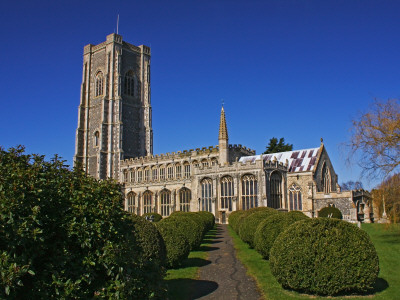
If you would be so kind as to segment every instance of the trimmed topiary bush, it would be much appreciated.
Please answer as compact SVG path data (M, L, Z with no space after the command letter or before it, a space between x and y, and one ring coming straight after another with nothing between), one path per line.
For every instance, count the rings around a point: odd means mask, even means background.
M270 263L271 271L281 285L286 288L308 293L324 295L331 295L358 292L367 292L373 288L379 272L379 265L377 253L367 233L352 224L340 220L327 218L318 218L296 222L290 226L278 236L270 252Z
M229 215L228 220L228 222L232 229L236 232L238 231L237 228L238 221L240 216L246 212L242 210L236 210L238 211L234 211Z
M343 219L341 211L338 208L334 207L323 207L318 213L318 217L326 217L330 218Z
M194 250L200 246L203 236L203 231L202 227L198 222L193 219L193 216L187 215L187 213L180 214L175 214L159 222L162 222L173 219L178 221L177 222L178 225L176 229L186 236L190 246L190 250Z
M296 211L292 211L287 213L282 213L276 214L262 221L257 228L254 237L254 247L265 259L269 259L269 254L275 240L281 232L285 230L289 226L295 222L302 220L308 219L308 217L301 212Z
M215 219L214 215L210 212L206 211L201 211L196 213L198 214L203 217L203 218L207 220L207 230L210 230L214 228L215 223Z
M246 217L252 214L259 211L267 210L271 209L268 207L257 207L244 211L244 213L240 214L235 225L235 228L237 229L234 229L237 234L239 235L239 232L241 224L245 217Z
M166 218L159 222L155 223L156 228L158 229L164 241L166 248L166 262L168 268L175 268L180 266L183 260L187 258L190 252L190 247L189 242L186 237L179 229L179 220Z
M152 212L153 213L146 213L141 216L144 217L147 221L146 217L151 217L154 219L151 221L156 222L160 222L158 221L162 220L162 216L160 214Z
M246 217L243 220L240 225L239 232L239 236L244 242L248 243L251 248L254 248L254 236L258 226L259 226L260 222L261 222L271 216L281 214L278 211L272 208L265 208L267 209L260 210L250 214Z

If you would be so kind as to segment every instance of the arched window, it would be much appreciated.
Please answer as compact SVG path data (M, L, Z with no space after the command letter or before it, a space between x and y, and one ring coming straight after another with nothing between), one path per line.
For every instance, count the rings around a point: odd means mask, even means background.
M192 163L194 167L199 167L199 162L197 160L193 160Z
M212 158L211 163L212 166L214 166L218 164L218 160L216 158Z
M173 165L171 164L170 163L167 167L167 179L173 179L174 175L173 169L174 169Z
M203 167L204 168L208 167L209 164L208 163L207 159L203 159L201 162L201 163Z
M207 211L211 212L212 210L212 181L210 178L206 178L201 181L201 191L200 210L203 211Z
M152 193L150 191L146 191L145 193L144 191L142 198L143 196L143 213L150 213L152 212L153 198L152 200L153 196Z
M220 207L222 209L227 209L232 212L232 204L234 193L234 188L233 181L232 177L228 176L222 178L220 183L221 187L221 197L220 202L221 200Z
M96 74L95 81L95 97L103 95L103 75L101 71L100 71Z
M331 191L331 178L329 170L325 161L322 170L322 191L326 194L330 193Z
M97 147L99 146L99 138L100 136L99 131L96 131L94 135L94 146Z
M254 175L244 175L242 178L242 209L245 210L256 207L258 207L258 203L257 194L258 192L257 181Z
M137 174L137 182L140 182L138 183L142 182L143 176L143 171L142 169L138 169Z
M157 167L153 167L152 172L152 179L153 181L157 181L158 179L158 171Z
M182 174L182 167L178 162L175 166L175 171L176 177L177 179L181 178Z
M301 189L298 185L294 184L289 188L289 207L290 211L294 210L298 210L302 211L302 196Z
M125 74L124 83L124 94L128 95L129 96L134 96L135 86L135 76L133 71L131 70Z
M171 197L171 192L168 190L165 189L160 192L161 216L166 217L170 215Z
M145 182L150 181L150 169L148 166L146 169L145 167L144 174L144 180L147 181Z
M130 182L135 182L135 170L131 169L130 172Z
M165 166L161 166L160 169L160 175L159 173L160 180L165 180Z
M128 171L126 170L124 170L123 175L123 182L126 182L124 183L128 182Z
M132 213L136 213L136 207L137 209L136 202L136 194L133 192L129 192L127 196L127 208L128 212Z
M184 176L185 178L189 178L190 176L190 164L187 162L185 162L184 165Z
M275 171L276 172L273 172L270 178L270 201L269 206L276 209L282 207L282 177L280 173Z
M179 192L180 211L189 212L190 210L191 192L190 190L186 188L182 188Z

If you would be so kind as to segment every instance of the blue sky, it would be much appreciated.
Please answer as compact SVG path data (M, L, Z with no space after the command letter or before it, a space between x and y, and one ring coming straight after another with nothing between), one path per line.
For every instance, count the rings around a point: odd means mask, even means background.
M49 158L57 152L71 165L74 152L82 68L83 45L102 43L108 34L115 32L117 15L120 14L119 31L125 41L138 45L144 44L152 48L152 91L154 150L156 154L217 144L221 99L224 99L230 143L246 145L261 154L271 137L283 137L297 149L318 147L322 136L340 181L360 180L360 170L355 163L346 165L347 152L341 145L347 142L350 136L351 121L368 109L374 98L384 99L400 97L399 55L400 1L266 1L152 1L99 1L2 1L0 5L1 61L0 67L1 101L0 145L6 148L21 144L26 146L27 152L44 154ZM379 182L378 178L371 181L361 179L367 189Z

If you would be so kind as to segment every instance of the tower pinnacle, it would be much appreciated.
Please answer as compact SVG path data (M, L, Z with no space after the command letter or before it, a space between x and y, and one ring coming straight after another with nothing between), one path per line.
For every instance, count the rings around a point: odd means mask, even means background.
M226 123L226 121L224 109L222 106L220 119L219 136L219 140L228 140L228 133Z

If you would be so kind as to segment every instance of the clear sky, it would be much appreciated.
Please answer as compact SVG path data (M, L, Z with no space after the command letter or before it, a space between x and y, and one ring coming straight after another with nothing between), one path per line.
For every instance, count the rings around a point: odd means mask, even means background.
M224 99L230 143L244 145L262 153L271 137L283 137L297 149L318 147L322 136L340 181L360 180L360 170L354 162L350 167L344 162L348 152L340 146L349 140L351 120L367 109L374 99L400 98L400 39L400 1L369 0L321 1L282 0L238 1L209 0L197 1L15 1L5 0L0 2L0 84L1 88L0 131L0 145L7 148L20 144L25 145L29 153L45 154L49 159L55 152L72 164L74 152L81 79L83 45L102 43L108 34L115 32L117 15L120 14L119 31L125 41L138 45L144 44L152 48L152 92L154 147L155 154L214 145L218 144L218 131L221 99ZM379 179L369 181L361 179L367 188L373 187Z

